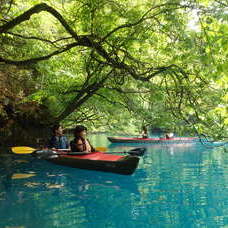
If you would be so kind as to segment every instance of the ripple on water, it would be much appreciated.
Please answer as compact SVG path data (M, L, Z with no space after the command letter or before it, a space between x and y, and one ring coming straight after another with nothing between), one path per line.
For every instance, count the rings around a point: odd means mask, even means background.
M0 227L14 226L31 227L35 228L56 227L72 228L77 227L92 227L96 228L111 227L119 228L126 227L132 228L166 227L226 227L228 223L228 171L228 154L215 150L210 150L200 146L187 145L147 145L147 153L140 160L139 167L132 176L123 176L116 174L75 169L56 165L27 156L4 155L0 160ZM102 143L95 146L101 146L108 145L105 137ZM118 150L117 146L110 149ZM122 144L121 149L125 149Z

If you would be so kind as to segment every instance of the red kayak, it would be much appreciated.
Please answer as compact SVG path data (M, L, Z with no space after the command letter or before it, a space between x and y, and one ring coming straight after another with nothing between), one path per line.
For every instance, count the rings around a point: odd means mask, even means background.
M168 139L166 138L136 138L118 137L107 137L110 142L115 143L189 143L198 142L199 140L199 138L195 137L173 137Z
M138 166L139 158L138 156L127 155L127 156L116 155L110 154L106 154L102 152L92 152L94 153L83 155L60 155L44 159L46 160L56 164L73 167L76 168L94 170L109 172L117 173L121 174L128 175L132 174Z

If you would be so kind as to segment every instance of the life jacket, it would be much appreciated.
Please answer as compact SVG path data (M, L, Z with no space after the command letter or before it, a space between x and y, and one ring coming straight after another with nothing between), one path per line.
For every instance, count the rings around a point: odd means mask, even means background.
M71 144L71 150L75 152L90 152L94 151L94 149L91 145L88 140L81 137L79 137L75 138L72 142L71 140L70 146Z

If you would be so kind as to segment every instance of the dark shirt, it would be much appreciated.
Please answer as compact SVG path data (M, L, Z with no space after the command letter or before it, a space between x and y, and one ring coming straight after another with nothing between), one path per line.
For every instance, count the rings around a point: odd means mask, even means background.
M84 152L86 149L86 143L84 139L80 137L76 138L74 138L70 143L70 147L72 152ZM90 143L88 139L87 141L89 144L91 148L91 152L95 152L95 148L93 148L93 147ZM81 145L79 142L79 141L82 143Z
M57 136L53 135L50 140L49 142L49 146L50 148L63 149L68 149L69 147L69 145L68 140L66 136Z

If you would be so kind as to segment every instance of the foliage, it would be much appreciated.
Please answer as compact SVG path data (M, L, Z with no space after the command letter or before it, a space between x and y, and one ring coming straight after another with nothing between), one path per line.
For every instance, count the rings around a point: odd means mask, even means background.
M228 120L227 99L227 88L228 75L226 71L228 47L227 36L228 32L227 17L227 5L225 1L195 0L183 1L179 0L171 1L164 0L154 1L149 0L119 1L100 0L56 1L49 0L42 4L38 1L30 0L25 2L18 0L17 2L7 1L1 6L0 39L2 48L0 58L1 64L16 65L30 70L32 78L28 78L28 82L34 83L33 90L21 97L19 103L35 102L40 112L36 109L30 113L30 120L36 112L41 118L34 118L44 124L52 124L62 120L66 126L72 126L76 123L84 123L95 130L116 130L136 133L144 125L168 128L180 133L187 130L191 133L206 133L218 138L223 138L227 133ZM18 85L21 90L32 87L26 84ZM3 105L0 111L4 117Z

